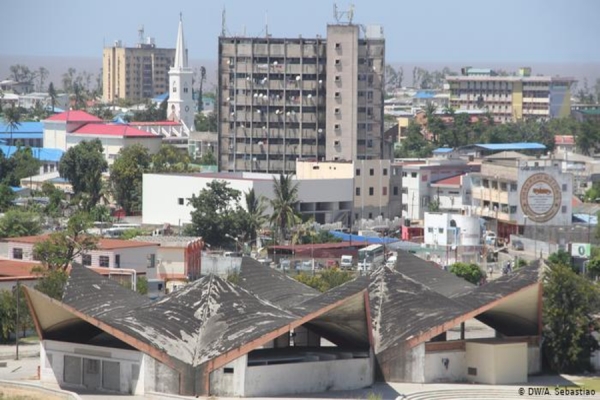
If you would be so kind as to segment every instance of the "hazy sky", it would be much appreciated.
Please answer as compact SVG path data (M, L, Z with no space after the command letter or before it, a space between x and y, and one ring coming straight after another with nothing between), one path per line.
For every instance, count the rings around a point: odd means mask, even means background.
M147 36L154 36L159 47L175 47L179 11L183 13L187 45L191 59L217 59L217 37L221 34L221 9L226 8L226 23L229 34L241 34L245 29L248 36L264 35L265 17L268 13L269 31L273 36L306 37L325 34L326 24L333 22L333 2L324 0L224 0L220 1L202 0L161 1L153 0L6 0L1 2L0 55L16 55L88 57L101 57L103 44L110 45L118 38L128 45L137 43L137 28L143 24ZM416 61L435 62L600 62L600 0L441 0L416 1L374 0L354 0L354 22L362 24L382 24L384 29L388 62ZM338 2L339 9L347 9L349 2Z

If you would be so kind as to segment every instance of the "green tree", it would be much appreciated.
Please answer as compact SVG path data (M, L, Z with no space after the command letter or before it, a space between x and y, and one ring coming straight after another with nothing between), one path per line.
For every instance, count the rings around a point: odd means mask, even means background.
M9 209L0 220L0 238L6 238L38 235L42 230L40 216L33 212L25 210L15 209Z
M471 283L478 285L485 276L485 274L478 265L459 262L450 265L450 272L466 280Z
M12 146L15 144L13 138L14 131L18 129L20 125L21 119L21 115L18 108L13 105L13 106L4 110L4 121L10 134L10 141L9 145ZM10 157L10 147L8 147L8 152L5 157Z
M151 160L152 167L151 168L151 172L159 173L172 172L185 172L189 170L190 159L188 153L180 151L175 147L171 145L166 145L164 144L156 154L152 155Z
M252 241L256 239L258 231L264 226L267 221L265 213L267 205L265 197L256 194L253 188L244 194L246 209L248 216L246 230L246 238Z
M198 196L194 195L188 200L190 204L194 209L191 213L192 221L191 225L186 226L185 233L189 235L200 236L207 242L211 244L216 245L227 243L231 244L234 238L240 237L243 232L243 223L246 212L239 206L240 196L240 191L230 188L228 183L223 181L215 180L207 184L207 187L201 190Z
M136 144L128 147L123 147L119 152L113 164L110 169L110 175L111 191L116 202L122 207L126 214L141 210L142 196L142 183L143 173L149 168L151 160L147 148L140 144Z
M285 240L288 236L289 230L301 220L297 209L299 201L298 198L298 183L293 183L293 177L291 174L285 175L281 174L278 178L274 177L273 182L274 198L270 200L270 204L273 211L270 218L270 222L277 237L281 240Z
M8 342L10 338L11 333L15 332L16 316L16 303L12 292L8 290L0 290L0 340L4 343Z
M203 85L206 80L206 69L203 65L202 67L201 65L200 70L199 89L197 95L197 109L198 113L202 113L203 109Z
M21 186L21 179L38 174L40 163L33 155L32 150L28 147L22 147L18 146L16 151L6 160L5 164L7 169L1 173L4 177L3 181L10 186Z
M128 229L124 231L120 237L120 239L125 240L129 240L135 238L135 237L144 235L144 231L143 230L134 228L135 229Z
M138 276L137 279L136 286L136 290L139 294L143 295L147 295L148 293L148 281L146 277L142 276Z
M395 158L414 158L429 157L434 147L426 140L421 131L421 126L412 120L407 128L406 137L402 140L400 148L395 153Z
M84 141L67 150L60 160L58 169L61 177L67 179L72 185L75 196L81 203L83 209L88 211L98 203L102 196L102 191L103 185L102 178L102 174L108 169L108 165L104 157L102 143L97 139L90 141Z
M16 198L16 196L12 189L7 184L0 183L0 212L4 212L13 206L13 202Z
M62 231L53 233L49 235L48 239L35 244L33 251L35 259L40 260L43 266L51 270L66 270L72 261L81 255L97 248L97 238L85 232L92 226L92 222L88 214L81 212L77 212L69 219L66 229Z
M352 273L348 271L343 271L337 268L330 268L317 275L311 275L303 273L296 275L295 279L306 285L314 288L322 292L325 292L333 288L341 285L353 279L354 277Z
M217 122L218 124L216 113L212 112L207 115L200 113L196 114L195 121L196 131L205 132L217 132Z
M143 110L134 112L132 119L133 121L148 122L159 121L163 121L167 119L167 105L168 97L158 106L153 102L147 101L145 104L145 109Z
M559 263L551 264L544 274L543 287L543 307L544 349L551 368L558 373L575 373L590 370L590 354L598 348L598 344L590 333L593 322L592 315L598 308L600 298L597 287L587 279L574 273L568 265Z
M66 197L65 192L55 187L52 183L48 182L44 182L41 189L43 195L47 197L49 200L48 204L44 208L44 214L53 218L59 218L63 216L66 205Z
M57 96L57 93L54 86L53 82L50 82L49 86L48 87L48 94L50 98L52 110L52 114L53 113L55 112L55 108Z
M198 164L203 165L216 165L218 164L215 156L213 152L211 151L204 151L202 155L197 161Z
M34 273L39 276L38 280L34 288L50 297L58 300L62 299L63 292L69 275L65 269L51 269L40 267L34 269Z
M572 261L571 256L567 251L562 250L558 250L558 251L549 255L547 260L550 264L554 265L558 265L559 264L568 266L573 269L574 272L577 272L577 268L576 268L572 265Z

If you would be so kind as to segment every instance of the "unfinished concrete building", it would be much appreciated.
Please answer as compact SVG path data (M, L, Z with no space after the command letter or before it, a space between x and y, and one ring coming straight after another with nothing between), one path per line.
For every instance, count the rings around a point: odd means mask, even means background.
M381 26L362 26L350 23L327 25L327 38L275 38L270 35L265 37L223 36L219 38L218 112L219 166L221 171L244 171L278 173L294 173L296 159L332 160L381 159L383 150L383 111L385 55L385 42Z

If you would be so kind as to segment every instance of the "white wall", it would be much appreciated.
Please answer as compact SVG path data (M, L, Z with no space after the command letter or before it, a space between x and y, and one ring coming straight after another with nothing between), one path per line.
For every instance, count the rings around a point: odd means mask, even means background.
M53 148L60 149L66 151L67 147L66 142L66 123L63 121L47 121L42 125L44 126L43 137L43 147L48 148Z
M453 237L448 236L451 220L455 221L457 229L459 228L458 244L465 246L479 246L481 238L481 228L478 216L471 216L458 214L442 213L430 213L426 212L424 219L424 242L428 245L441 245L452 244L455 239L454 234L454 229L449 232ZM439 232L441 228L444 232Z
M242 257L226 257L215 255L207 255L203 254L201 261L201 275L213 274L224 277L228 275L233 272L239 272L241 265Z
M308 362L280 365L254 366L246 368L244 396L248 397L257 396L270 396L286 394L286 395L313 392L321 392L333 390L352 390L371 386L374 380L373 362L371 358Z
M185 257L185 248L183 247L178 248L172 247L162 247L162 246L157 249L157 274L185 274L185 265L184 261Z
M247 355L243 355L225 366L210 373L209 383L210 385L210 395L240 397L244 396L244 392L247 367ZM226 367L228 369L233 369L233 372L224 373Z
M460 350L461 351L450 351L426 353L425 358L425 383L444 382L452 382L463 381L466 377L466 355L464 351ZM447 359L447 369L444 363Z
M66 139L66 149L73 147L83 141L89 141L97 139L101 141L104 151L104 155L109 165L113 163L117 156L121 148L131 146L135 144L140 144L147 148L150 154L154 154L158 152L162 143L162 138L157 136L153 138L126 138L118 136L87 134L78 134L70 133Z
M477 375L469 375L467 371L467 378L473 382L496 385L500 384L513 384L527 382L528 361L527 343L522 342L518 343L505 343L499 344L468 342L466 344L466 354L467 368L477 368Z
M144 357L143 353L136 351L88 345L47 340L43 340L40 344L40 382L45 383L56 384L62 386L73 386L64 382L64 355L104 361L120 362L120 392L124 393L140 395L144 395L144 370L143 361ZM132 373L133 365L138 365L140 371L136 380Z

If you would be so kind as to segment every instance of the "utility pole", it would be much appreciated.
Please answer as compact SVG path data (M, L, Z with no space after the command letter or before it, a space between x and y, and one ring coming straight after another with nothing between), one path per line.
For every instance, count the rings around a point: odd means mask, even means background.
M15 329L16 343L16 355L15 360L19 360L19 322L20 290L20 283L17 279L16 294L16 325Z

